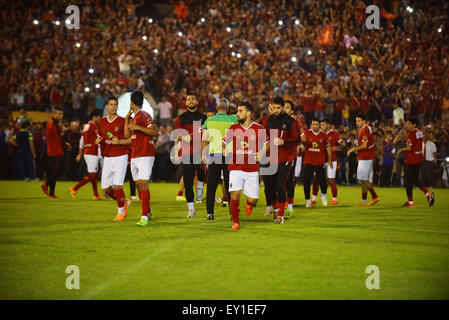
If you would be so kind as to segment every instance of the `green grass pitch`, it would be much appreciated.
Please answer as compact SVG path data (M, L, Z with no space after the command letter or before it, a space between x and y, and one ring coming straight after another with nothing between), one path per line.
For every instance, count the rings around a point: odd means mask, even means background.
M294 216L283 225L277 225L268 217L264 217L265 203L262 186L260 193L260 202L250 217L246 217L241 200L241 230L233 233L227 210L216 205L216 221L207 221L205 203L195 205L197 218L186 218L187 208L186 203L174 201L178 188L176 184L150 183L151 207L156 220L146 229L135 226L140 216L140 203L133 200L125 222L113 222L116 212L115 202L109 200L93 201L90 184L78 191L78 200L73 201L68 191L70 182L57 182L56 194L62 199L54 200L45 198L40 188L40 182L0 181L0 299L288 299L449 299L449 189L435 189L436 202L434 207L429 208L423 194L415 188L416 208L403 208L399 206L406 200L404 188L376 189L382 201L371 207L355 207L360 198L360 187L339 187L340 206L323 208L319 199L318 206L305 210L302 186L297 186ZM80 273L80 290L66 289L66 268L69 264L78 266ZM377 265L380 271L380 290L367 290L365 283L368 276L365 268L370 265ZM129 188L126 182L125 193L129 196Z

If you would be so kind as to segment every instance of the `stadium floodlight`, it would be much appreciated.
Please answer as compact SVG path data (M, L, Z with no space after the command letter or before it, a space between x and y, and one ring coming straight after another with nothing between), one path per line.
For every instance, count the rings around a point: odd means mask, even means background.
M180 37L182 37L182 35L183 35L181 31L179 31L177 35Z
M241 58L241 54L239 53L237 53L237 58Z
M281 20L279 20L278 23L281 27L283 25L283 21Z
M93 68L89 68L88 71L91 75L92 74L94 73L94 69Z
M34 21L33 19L33 24L36 25L40 24L39 23L39 21L35 19Z
M78 48L82 47L81 46L81 45L78 41L75 46Z
M145 41L147 40L147 36L145 35L141 37L143 38L142 39Z
M89 87L85 87L84 91L87 92L91 91L90 90Z
M226 30L227 32L231 32L231 28L229 27L227 27Z
M310 50L308 50L307 53L308 55L312 55L312 51Z
M153 51L156 55L158 53L158 49L154 49Z
M203 24L206 20L203 16L200 20Z
M60 22L57 20L53 23L58 26L60 25Z
M413 13L413 8L412 8L409 6L408 5L406 9L409 13Z
M297 59L294 55L291 59L292 62L296 62L297 60Z
M149 23L153 23L153 19L151 18L149 18L148 21Z
M95 86L98 90L100 88L100 84L97 83Z
M231 51L231 55L234 56L237 54L233 51L232 53Z
M295 21L295 25L299 25L300 23L300 22L297 18Z

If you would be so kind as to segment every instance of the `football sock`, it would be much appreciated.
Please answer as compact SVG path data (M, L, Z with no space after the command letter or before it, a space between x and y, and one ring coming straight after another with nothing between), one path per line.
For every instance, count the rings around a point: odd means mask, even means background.
M362 192L362 202L364 202L365 203L367 199L367 192Z
M178 195L177 193L178 196L183 196L183 190L178 191Z
M427 188L425 187L421 187L420 190L424 192L426 195L426 197L429 192Z
M125 203L125 195L123 190L122 188L120 189L116 189L115 192L116 199L118 208L122 208L123 210ZM121 212L122 214L124 213L122 212Z
M378 197L375 191L374 192L374 188L370 188L372 189L369 189L369 191L373 199L377 198Z
M239 210L240 212L239 203L240 203L239 200L232 200L231 198L230 203L230 208L233 221L233 223L239 223Z
M74 190L76 191L90 181L89 176L85 176L84 178L79 181L77 185L75 185Z
M94 195L94 196L98 197L97 181L97 174L95 173L89 173L89 180L91 183Z
M150 194L148 189L146 190L140 191L139 198L140 196L141 202L142 212L142 216L148 216L148 214L150 210Z
M194 206L193 202L189 202L187 203L189 210L194 210Z
M330 185L331 189L333 198L336 198L333 200L336 200L337 196L337 187L336 183L333 183Z
M316 200L316 195L318 194L319 186L319 185L316 179L315 179L313 183L312 192L312 194L315 198L312 200Z

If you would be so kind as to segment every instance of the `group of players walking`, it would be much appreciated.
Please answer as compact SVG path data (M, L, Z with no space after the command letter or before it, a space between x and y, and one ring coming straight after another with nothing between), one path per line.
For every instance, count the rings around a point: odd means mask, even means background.
M253 121L254 108L249 102L237 102L237 114L228 115L229 101L224 98L219 99L217 106L218 114L208 118L197 110L197 98L190 94L186 100L187 111L176 118L172 138L175 142L174 160L181 163L189 217L195 217L193 179L198 178L197 189L202 191L205 179L207 183L206 203L208 220L214 220L215 192L222 178L229 198L229 210L233 223L232 230L238 230L240 226L239 216L241 191L246 197L245 214L250 215L259 198L259 176L263 179L267 206L265 216L271 215L276 224L281 224L292 216L296 180L303 171L304 194L307 208L315 204L319 188L322 205L327 206L327 186L331 187L332 197L331 205L338 205L335 177L337 168L337 154L344 146L344 142L328 120L313 118L309 130L297 119L294 104L277 96L268 108L269 113L257 123ZM148 186L152 171L155 153L153 140L159 133L150 115L142 110L144 97L141 91L134 91L131 96L130 110L124 119L117 115L118 103L117 98L109 98L106 105L108 115L102 119L98 113L92 113L90 121L84 126L80 146L83 151L89 174L75 186L69 189L74 200L77 190L85 184L91 181L95 200L100 198L96 190L99 146L104 159L101 182L105 197L116 200L118 209L115 221L125 220L130 202L125 196L123 188L128 162L139 193L142 213L138 226L148 226L153 217L150 207L150 193ZM358 162L357 177L362 183L362 199L359 205L369 206L381 201L372 184L375 149L373 133L365 117L361 115L355 118L359 133L357 146L348 150L348 156L353 152L357 153ZM407 146L398 152L406 152L405 182L408 199L404 206L414 207L412 189L415 184L424 192L430 206L434 205L434 194L421 185L418 178L419 168L423 160L423 136L414 118L405 123L408 131ZM52 182L41 185L43 190L48 196L48 186L52 187ZM373 198L367 202L368 191ZM202 169L207 166L207 175Z

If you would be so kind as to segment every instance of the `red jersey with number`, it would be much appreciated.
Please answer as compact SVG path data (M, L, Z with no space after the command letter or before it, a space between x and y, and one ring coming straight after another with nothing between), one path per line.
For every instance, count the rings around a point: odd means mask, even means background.
M145 134L138 130L131 130L131 158L154 156L155 154L154 144L153 137ZM152 120L150 115L143 110L139 110L135 115L132 120L132 124L147 128L154 126L154 122Z
M327 135L328 141L330 148L335 147L342 143L343 141L340 135L337 131L333 130L331 130L327 132ZM332 151L332 161L337 161L337 151ZM326 151L325 153L325 160L327 163L328 159L328 155Z
M83 143L84 147L84 154L87 155L98 155L98 145L94 144L97 137L98 129L97 125L93 122L88 122L88 123L84 125L82 132Z
M306 142L304 143L305 147L304 164L307 164L315 166L322 165L325 163L325 155L326 149L328 145L326 133L320 130L317 134L311 129L304 131L302 135L306 135Z
M357 156L358 160L371 160L375 159L375 155L374 150L375 146L374 141L374 135L373 135L371 127L367 124L366 124L359 130L358 143L358 147L366 141L367 143L367 148L357 151Z
M241 170L247 172L257 172L259 169L259 163L255 161L255 156L258 151L262 149L263 145L268 142L265 128L261 125L254 122L247 128L244 128L240 123L234 124L227 129L223 142L226 144L232 143L232 163L228 163L228 170Z
M128 154L129 150L129 146L125 145L116 145L112 144L112 138L116 137L121 140L126 139L124 135L124 129L125 119L117 115L111 122L107 116L99 119L98 130L98 134L103 138L102 143L104 143L104 148L102 151L102 155L105 157L116 157Z
M405 162L407 164L421 164L423 161L423 134L421 130L415 128L415 129L409 132L407 138L407 142L406 140L407 145L411 146L411 150L407 152L406 151Z

